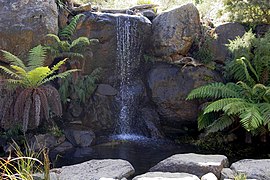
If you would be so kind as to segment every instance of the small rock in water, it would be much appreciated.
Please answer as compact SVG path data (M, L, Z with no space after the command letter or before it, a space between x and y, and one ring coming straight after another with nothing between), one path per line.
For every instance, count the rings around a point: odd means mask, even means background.
M204 175L201 177L201 180L218 180L216 176L212 173L208 173Z

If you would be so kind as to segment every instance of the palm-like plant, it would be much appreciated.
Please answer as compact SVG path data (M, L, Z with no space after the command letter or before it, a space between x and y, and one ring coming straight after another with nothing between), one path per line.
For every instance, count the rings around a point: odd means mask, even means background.
M3 124L3 121L7 119L6 115L8 110L12 109L9 115L10 115L14 118L15 122L22 122L23 131L26 132L29 125L29 123L32 127L36 127L40 124L40 120L44 119L49 120L49 112L53 113L57 116L61 116L62 110L59 93L53 86L46 84L46 83L55 79L56 78L64 78L73 72L78 71L77 69L70 70L57 74L54 73L66 62L66 59L62 60L55 65L51 68L44 66L45 57L46 53L46 49L40 45L30 50L28 58L27 65L25 65L23 61L14 55L6 51L2 50L5 59L10 63L9 68L4 66L0 66L0 68L6 77L2 85L10 85L13 91L12 95L16 94L15 98L8 101L9 103L0 102L0 112L2 116L0 116L1 123ZM1 101L7 100L7 98L1 98ZM2 92L7 89L2 87ZM30 121L33 121L32 125Z
M250 32L247 32L241 39L240 37L235 40L230 42L229 49L234 53L234 58L227 66L229 77L238 82L236 83L231 82L226 84L220 83L215 83L203 86L193 90L186 99L190 100L198 98L209 98L213 100L212 102L208 103L201 114L198 119L198 126L200 130L205 128L210 132L214 132L222 130L234 124L241 124L246 130L254 133L265 134L270 130L270 87L269 80L270 58L270 32L268 32L264 38L256 39L254 35Z

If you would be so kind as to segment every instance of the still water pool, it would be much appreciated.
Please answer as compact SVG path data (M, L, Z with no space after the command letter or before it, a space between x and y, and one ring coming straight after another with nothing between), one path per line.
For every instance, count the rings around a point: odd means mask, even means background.
M123 136L114 136L101 141L101 143L90 148L79 148L75 149L68 153L58 158L55 164L56 168L65 165L70 165L83 162L88 160L95 159L123 159L128 161L132 164L135 169L135 175L141 174L146 172L153 166L162 160L174 154L181 153L186 153L197 152L196 147L191 145L177 145L171 141L165 140L159 140L151 139L140 136L135 136L131 137L128 135Z

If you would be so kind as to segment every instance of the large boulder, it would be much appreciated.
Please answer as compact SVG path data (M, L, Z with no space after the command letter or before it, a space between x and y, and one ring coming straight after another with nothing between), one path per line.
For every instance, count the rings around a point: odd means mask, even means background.
M270 180L270 159L263 159L259 160L249 159L243 159L232 164L230 168L235 172L238 173L243 173L245 174L247 178L253 179L266 180Z
M150 169L150 171L155 172L184 172L196 175L200 177L207 173L211 172L216 175L219 179L221 171L224 167L228 167L229 163L227 157L223 155L205 155L190 153L186 154L177 154L170 157L160 162L156 165Z
M163 124L172 125L174 128L176 124L193 124L197 118L199 105L198 101L187 101L185 100L187 96L193 89L211 82L217 81L221 81L220 75L214 71L204 66L194 66L190 65L184 66L178 66L170 64L164 63L156 63L150 70L148 76L147 81L150 91L151 100L156 104L157 110L160 115Z
M177 173L161 172L149 172L135 177L131 180L147 180L152 179L165 180L169 179L170 180L198 180L200 179L196 176L191 174L185 173Z
M127 161L119 159L106 159L104 160L92 160L79 164L69 166L65 166L59 169L54 169L50 171L55 172L56 172L56 175L57 179L64 180L76 179L77 180L98 180L101 178L109 178L116 179L127 178L131 176L135 171L131 164Z
M189 3L168 11L164 12L159 15L153 20L152 31L152 35L151 42L152 48L151 50L153 55L161 57L164 56L169 56L177 54L186 55L188 52L195 38L199 36L200 30L200 22L199 13L197 9L193 4Z
M225 60L231 58L231 54L228 49L226 45L227 44L228 44L230 40L232 40L236 39L237 36L243 36L245 32L245 30L244 26L238 23L227 23L220 25L215 28L214 32L217 36L217 38L211 42L211 48L213 55L213 60L220 63L224 63Z
M54 0L10 0L8 1L4 0L0 0L0 48L11 52L19 56L25 56L28 51L33 47L41 43L46 35L46 34L51 33L57 34L58 30L58 13L57 6ZM0 60L2 60L1 55Z
M67 139L73 146L78 147L88 147L92 145L95 139L95 135L93 131L91 130L84 130L80 128L66 128L64 132Z

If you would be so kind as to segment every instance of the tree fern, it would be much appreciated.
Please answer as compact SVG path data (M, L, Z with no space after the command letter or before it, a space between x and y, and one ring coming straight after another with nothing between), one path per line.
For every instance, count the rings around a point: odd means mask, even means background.
M75 69L72 69L58 74L54 74L58 69L66 63L66 59L59 62L54 66L50 68L46 66L42 66L45 60L45 50L42 46L37 46L30 50L28 58L28 65L20 64L24 62L17 57L8 52L4 52L8 58L7 60L11 63L10 68L8 68L0 65L0 69L6 74L5 84L12 84L15 89L11 92L21 92L17 95L15 93L16 100L6 104L6 106L0 107L0 113L4 114L2 115L1 120L6 117L7 109L12 109L15 122L22 122L23 131L26 132L29 127L33 128L39 126L41 119L49 119L49 111L53 112L55 115L59 116L62 114L62 110L60 98L58 91L53 87L49 85L44 85L48 82L56 78L65 78L70 74L79 70Z

